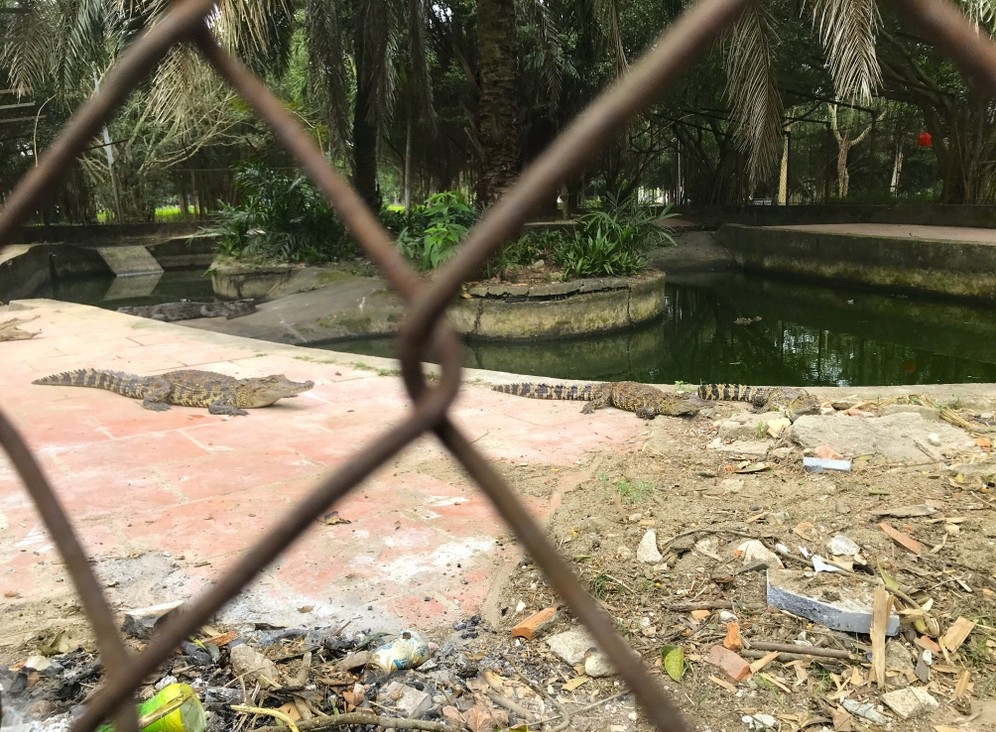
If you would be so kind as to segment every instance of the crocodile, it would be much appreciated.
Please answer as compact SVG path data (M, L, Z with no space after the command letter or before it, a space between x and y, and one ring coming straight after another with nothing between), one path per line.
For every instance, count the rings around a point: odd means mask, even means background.
M253 299L241 299L232 301L204 302L182 300L178 302L172 302L143 306L125 306L117 308L119 312L167 322L206 317L218 317L224 315L228 320L256 312L256 307Z
M293 382L281 374L239 379L231 376L200 370L177 370L154 375L143 376L122 372L89 368L82 368L35 379L34 384L87 387L102 389L135 399L142 399L143 408L155 411L166 411L172 405L196 407L206 407L211 414L236 416L247 415L246 408L259 408L272 405L280 399L293 397L314 387L313 381Z
M698 397L705 400L722 400L751 402L755 412L762 412L782 410L793 423L797 417L808 414L817 414L820 410L820 402L815 396L802 389L777 387L773 388L766 388L733 384L705 384L698 387Z
M611 406L635 413L640 418L650 420L658 415L673 416L691 416L697 413L700 407L691 400L668 394L655 387L631 381L622 381L582 385L549 384L543 383L521 383L494 385L492 390L528 398L558 400L579 400L588 402L581 411L585 414L593 413L597 409Z

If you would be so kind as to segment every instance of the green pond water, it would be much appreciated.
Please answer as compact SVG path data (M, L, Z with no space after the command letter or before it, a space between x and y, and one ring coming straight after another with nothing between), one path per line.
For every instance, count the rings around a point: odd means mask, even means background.
M665 288L666 308L663 318L633 330L583 339L522 344L470 341L465 344L464 366L557 378L591 380L632 380L653 383L697 383L719 382L791 385L885 385L977 382L996 382L996 307L835 288L742 274L724 273L670 278ZM325 346L329 349L384 356L394 356L393 339L369 339Z
M521 344L466 341L464 366L566 379L633 380L654 383L727 382L794 385L873 385L996 382L996 307L847 289L741 274L727 273L671 276L665 288L666 310L662 318L633 330L590 338ZM214 298L210 280L201 270L180 270L141 283L140 278L100 278L64 281L35 295L110 308L189 299L209 300ZM382 338L334 342L320 347L332 350L381 356L394 356L394 339Z

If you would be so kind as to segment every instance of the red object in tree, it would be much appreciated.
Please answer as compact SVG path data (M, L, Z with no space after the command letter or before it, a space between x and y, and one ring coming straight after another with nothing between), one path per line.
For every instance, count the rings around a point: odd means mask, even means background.
M932 146L932 138L929 132L924 131L924 132L919 133L917 140L917 145L924 148Z

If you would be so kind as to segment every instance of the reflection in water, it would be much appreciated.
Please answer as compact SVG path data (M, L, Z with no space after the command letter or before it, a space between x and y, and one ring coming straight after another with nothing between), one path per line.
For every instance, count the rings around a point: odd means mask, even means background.
M65 278L46 282L30 296L99 306L110 310L125 306L149 305L177 301L183 299L209 301L216 300L210 275L206 275L203 268L174 270L151 276L115 277L111 275L104 277Z
M519 344L470 341L465 346L465 366L557 378L604 380L628 379L652 383L735 382L753 384L815 385L877 385L980 382L996 382L996 307L914 298L731 273L671 276L666 287L666 313L660 320L629 331L589 338ZM138 297L136 287L120 288L112 277L60 281L57 293L49 287L33 295L112 308L187 299L215 300L210 278L200 270L168 271L158 280L148 282L150 292ZM394 357L394 339L367 339L329 344L328 349Z
M465 366L558 378L604 380L629 379L652 383L738 382L752 384L815 385L876 385L980 382L996 382L996 308L825 287L730 273L689 276L666 286L667 309L664 318L635 330L589 338L523 344L471 341L466 344ZM393 338L329 344L330 349L393 357Z

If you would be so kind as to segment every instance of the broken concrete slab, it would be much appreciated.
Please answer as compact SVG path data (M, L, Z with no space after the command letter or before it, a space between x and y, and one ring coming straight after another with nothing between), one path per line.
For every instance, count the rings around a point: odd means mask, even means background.
M790 438L805 448L814 448L825 443L846 456L877 454L891 461L923 462L925 458L935 459L933 452L940 454L947 452L959 453L982 454L980 449L963 430L943 422L930 421L918 413L905 412L882 417L857 418L840 415L805 415L796 420L789 431ZM935 446L930 439L932 433L936 434Z
M787 612L804 617L832 629L866 634L870 633L872 614L872 591L868 586L834 573L779 569L768 569L767 574L767 603ZM895 636L899 628L899 616L893 612L889 617L886 629L886 635Z
M887 692L881 696L881 700L885 704L904 720L939 707L937 700L923 687L914 686Z

